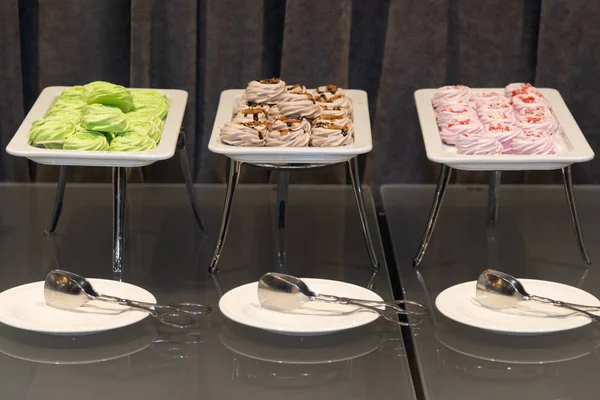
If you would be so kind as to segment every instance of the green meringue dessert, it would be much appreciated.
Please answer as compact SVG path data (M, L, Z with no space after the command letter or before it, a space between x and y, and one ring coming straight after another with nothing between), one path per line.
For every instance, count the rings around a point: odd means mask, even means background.
M109 150L109 145L105 136L101 133L93 131L80 129L74 134L68 137L64 142L63 149L68 150L95 151L105 151Z
M161 139L164 122L169 110L169 100L165 94L155 89L130 89L105 81L96 81L83 85L79 85L67 88L60 93L43 118L32 123L28 141L31 146L56 149L92 151L124 151L129 152L150 150L155 148Z
M74 86L63 90L58 99L66 99L64 100L73 99L78 99L87 102L89 95L89 91L83 86Z
M145 135L149 137L156 143L160 141L162 133L160 128L153 122L149 121L129 121L129 128L126 134L130 134L132 133Z
M98 85L92 89L87 100L88 104L101 104L115 106L121 109L125 113L129 112L133 107L133 98L129 91L123 86L111 84L104 84L102 85Z
M76 125L70 121L58 118L44 118L46 119L37 120L32 123L32 127L29 134L29 145L36 147L42 146L48 149L59 149L63 148L64 141L76 133Z
M163 124L164 126L164 121L155 114L151 112L143 110L138 111L132 111L125 114L129 122L139 121L152 122L157 125L162 132Z
M169 102L165 94L152 89L137 89L131 91L134 106L133 111L145 111L157 115L160 119L164 119L167 116L169 107Z
M100 132L111 132L118 133L127 131L128 127L128 121L123 112L119 108L100 104L93 104L86 106L83 110L81 120L81 126L85 129Z
M148 136L143 134L137 133L123 133L118 135L112 140L110 144L109 151L114 151L135 152L140 151L151 150L156 147L156 143Z

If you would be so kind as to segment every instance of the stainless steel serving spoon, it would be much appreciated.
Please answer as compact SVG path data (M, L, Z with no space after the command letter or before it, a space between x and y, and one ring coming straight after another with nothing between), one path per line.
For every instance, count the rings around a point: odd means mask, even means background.
M121 305L147 312L163 324L178 328L191 327L194 323L194 316L210 313L213 309L209 306L193 303L180 303L165 305L136 301L98 293L87 279L71 272L60 270L51 270L46 277L44 287L44 296L47 304L52 307L62 309L75 309L93 300L97 300Z
M591 306L576 304L529 294L521 283L514 277L510 275L499 271L489 269L482 272L477 280L476 291L476 300L484 306L496 309L504 309L513 308L523 301L533 301L568 309L586 315L594 321L600 323L600 317L588 311L591 310L596 310L600 311L600 306Z
M409 323L398 321L397 314L401 314L413 316L422 316L427 315L428 309L419 303L407 300L402 300L390 302L359 299L341 297L325 294L319 294L311 290L305 282L298 278L289 275L278 273L267 273L260 278L258 285L258 296L261 306L272 310L286 312L292 311L302 307L306 302L315 301L356 306L362 309L366 309L375 312L387 320L403 326L409 326L421 322ZM416 306L422 308L422 312L409 311L399 307L406 304ZM385 307L382 309L378 307Z

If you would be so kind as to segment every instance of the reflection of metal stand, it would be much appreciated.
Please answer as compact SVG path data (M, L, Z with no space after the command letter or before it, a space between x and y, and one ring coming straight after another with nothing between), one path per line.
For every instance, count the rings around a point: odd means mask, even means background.
M451 175L451 168L444 164L442 164L438 182L425 231L422 238L419 248L413 262L413 266L418 267L422 261L433 234L434 227L439 214L443 197ZM586 267L591 266L591 262L584 243L577 211L571 173L571 165L561 169L562 173L565 191L572 221L577 239L580 253ZM490 239L490 233L494 233L492 250L495 249L495 226L497 221L500 178L500 171L491 171L488 208L488 239Z
M112 271L117 274L122 273L123 261L123 253L125 214L126 176L126 169L123 167L113 167L113 175L112 179L113 187L113 252ZM197 203L189 162L186 150L185 134L182 129L179 135L176 148L179 157L183 175L190 203L197 223L201 231L205 233L205 226L200 216L199 207ZM66 185L67 166L62 165L60 169L56 195L49 229L45 232L46 236L54 234L61 215Z
M250 163L248 165L277 170L278 174L278 262L280 267L284 265L285 249L285 221L289 176L289 171L317 168L324 167L332 164L290 164ZM230 219L232 202L239 178L242 162L230 159L230 169L220 231L213 258L209 267L209 272L218 272L218 265L222 252L226 237ZM370 260L374 268L379 268L378 262L369 228L360 181L358 163L356 157L348 161L349 172L361 223L363 234Z

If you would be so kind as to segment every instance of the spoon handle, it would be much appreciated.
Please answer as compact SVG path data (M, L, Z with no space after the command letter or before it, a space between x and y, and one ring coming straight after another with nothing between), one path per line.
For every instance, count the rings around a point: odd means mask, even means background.
M160 322L166 325L177 328L186 328L193 325L194 321L191 317L192 314L188 312L180 310L174 307L136 301L130 300L108 295L99 295L93 299L112 303L116 303L125 306L138 310L147 312Z
M558 301L564 304L573 307L575 307L586 310L600 310L600 306L595 306L585 305L573 303ZM552 299L540 296L532 295L528 297L531 300L538 301L538 302L554 304L557 300Z
M594 314L582 308L572 304L561 301L538 296L530 296L529 299L536 301L541 303L555 305L553 306L569 309L585 315L587 316L595 322L600 323L600 316Z
M312 298L312 300L323 301L323 302L347 305L351 305L375 312L385 319L398 325L403 326L412 326L421 322L419 321L412 323L404 322L399 320L397 316L398 313L396 311L385 308L381 309L375 306L369 305L361 301L356 301L352 299L348 298L340 297L329 295L318 295Z
M360 305L380 307L382 306L391 309L396 313L411 316L416 316L418 317L427 315L429 311L427 307L417 302L409 300L382 301L374 300L369 300L335 296L331 295L319 294L318 297L325 298L335 301L346 302L350 302L356 305ZM423 311L414 311L402 308L402 306L411 305L421 309Z

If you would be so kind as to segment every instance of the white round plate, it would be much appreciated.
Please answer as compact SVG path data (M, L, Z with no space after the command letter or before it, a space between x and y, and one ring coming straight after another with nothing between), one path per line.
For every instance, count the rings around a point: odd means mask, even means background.
M0 322L16 328L56 335L79 335L90 334L123 327L133 324L147 317L147 313L116 304L95 301L73 310L64 310L53 308L47 305L44 298L44 282L40 281L12 288L0 293ZM98 292L135 300L155 303L156 299L151 293L139 287L126 283L116 281L100 279L89 279L93 286Z
M358 310L353 306L325 303L316 301L305 304L302 308L289 312L281 312L265 309L259 304L257 292L258 282L254 282L233 289L225 294L219 301L219 308L225 316L238 323L276 333L288 335L303 336L328 334L365 325L377 319L379 314L366 310ZM348 283L330 280L303 278L309 287L318 293L328 294L370 300L382 301L382 298L375 293L365 288Z
M460 323L478 328L503 334L522 335L536 335L568 330L577 328L590 324L591 320L587 317L565 309L530 301L521 303L515 308L503 310L494 310L481 305L475 300L476 286L476 281L471 281L453 286L440 293L436 299L436 306L443 315ZM519 279L529 293L573 303L595 306L600 305L600 301L589 293L574 287L554 282L528 279Z

